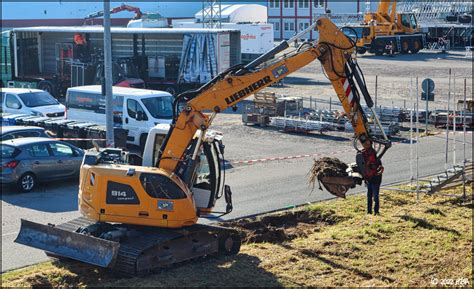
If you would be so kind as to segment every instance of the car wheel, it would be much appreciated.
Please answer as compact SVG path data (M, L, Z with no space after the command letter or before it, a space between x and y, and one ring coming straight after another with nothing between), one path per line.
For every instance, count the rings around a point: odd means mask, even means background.
M36 178L34 174L30 173L26 173L22 175L17 182L17 187L19 191L24 192L30 192L35 188L36 184Z

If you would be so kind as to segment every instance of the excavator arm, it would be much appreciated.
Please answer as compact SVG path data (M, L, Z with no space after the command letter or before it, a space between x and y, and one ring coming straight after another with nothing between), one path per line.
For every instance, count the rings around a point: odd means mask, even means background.
M321 18L307 29L288 41L284 41L272 50L244 67L235 67L225 71L196 91L187 92L177 97L177 102L185 100L187 105L175 118L170 131L161 148L161 154L157 166L169 172L174 172L181 161L190 158L184 154L198 130L204 133L211 124L215 115L236 104L260 90L280 80L286 76L298 70L317 59L321 62L325 72L333 87L354 129L356 139L362 135L366 135L379 142L385 142L377 140L370 136L366 126L367 120L360 106L361 93L370 109L373 104L365 85L362 73L352 56L355 45L352 40L348 37L328 19ZM296 50L278 57L277 54L287 49L293 40L312 29L317 28L319 32L319 41L315 43L305 42ZM210 116L204 112L211 112ZM386 140L385 147L389 146ZM197 157L194 153L192 158Z

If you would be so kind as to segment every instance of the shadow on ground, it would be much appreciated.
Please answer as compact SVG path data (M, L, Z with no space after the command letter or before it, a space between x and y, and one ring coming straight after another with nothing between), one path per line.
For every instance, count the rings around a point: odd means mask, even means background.
M58 273L54 279L50 279L53 274L39 273L28 277L27 283L32 287L51 287L66 286L70 287L83 286L109 286L114 287L125 286L129 287L131 283L135 287L180 287L184 284L194 284L191 286L206 287L248 286L255 287L263 285L271 287L281 287L282 285L273 274L259 267L261 260L256 257L241 253L235 256L225 257L209 257L185 262L160 270L153 274L141 277L126 277L118 273L115 273L107 269L101 268L70 260L54 261L53 264L57 269Z
M78 180L74 179L75 180L66 180L40 184L33 192L27 193L19 193L15 188L7 187L2 187L1 200L12 205L45 212L56 213L73 211L77 211Z
M461 53L456 54L444 53L437 53L425 51L421 51L421 52L415 55L411 54L397 54L393 57L387 56L389 55L378 56L371 54L366 54L361 57L365 58L369 58L379 60L402 61L402 62L409 61L429 61L434 59L439 60L452 60L465 61L470 59L465 57L465 55Z

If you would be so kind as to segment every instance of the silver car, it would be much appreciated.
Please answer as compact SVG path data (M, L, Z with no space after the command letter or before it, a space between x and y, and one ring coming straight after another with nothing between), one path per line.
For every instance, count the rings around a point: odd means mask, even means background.
M36 137L29 138L21 138L4 141L0 144L1 152L1 167L0 184L14 184L19 191L26 192L32 191L39 182L76 177L79 175L80 167L83 157L83 151L79 148L67 143L46 138Z
M1 141L2 141L19 138L30 137L44 137L48 138L49 137L44 128L40 127L32 126L2 126L1 128L0 137Z

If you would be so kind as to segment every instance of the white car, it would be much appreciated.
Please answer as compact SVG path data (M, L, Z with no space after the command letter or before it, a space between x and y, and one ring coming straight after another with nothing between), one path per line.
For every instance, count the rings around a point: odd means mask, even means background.
M63 105L47 92L39 89L15 88L1 88L1 98L2 108L1 112L19 114L28 114L40 116L55 117L63 117L65 113L65 106Z

